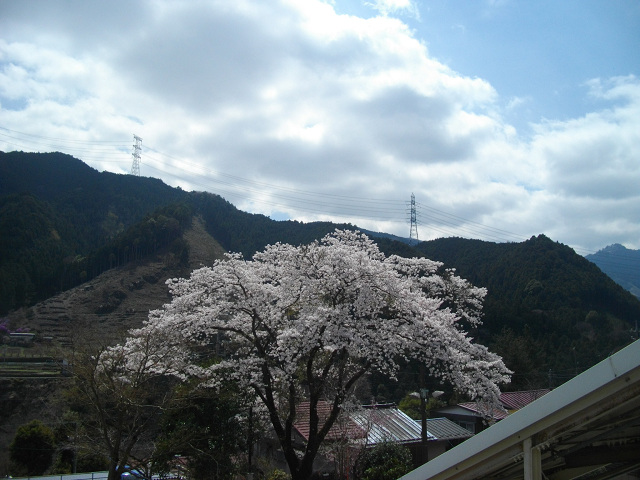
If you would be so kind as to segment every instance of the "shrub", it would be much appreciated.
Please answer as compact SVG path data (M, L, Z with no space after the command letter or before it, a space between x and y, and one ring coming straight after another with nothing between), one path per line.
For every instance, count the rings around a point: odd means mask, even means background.
M365 452L358 463L359 480L395 480L412 470L412 460L410 451L405 447L397 443L389 442L385 442Z

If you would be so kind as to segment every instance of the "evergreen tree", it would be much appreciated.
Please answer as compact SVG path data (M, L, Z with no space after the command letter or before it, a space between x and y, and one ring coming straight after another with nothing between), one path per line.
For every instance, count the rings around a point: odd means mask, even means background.
M25 469L28 476L43 475L52 463L53 457L55 450L55 437L53 431L39 420L34 420L26 424L19 427L13 440L10 446L10 457L12 461Z

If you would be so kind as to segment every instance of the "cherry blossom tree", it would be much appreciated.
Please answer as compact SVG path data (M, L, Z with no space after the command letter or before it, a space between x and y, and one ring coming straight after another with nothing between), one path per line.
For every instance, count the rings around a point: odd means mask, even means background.
M162 332L165 343L170 337L171 356L166 358L181 375L200 377L213 387L221 378L234 380L240 386L254 392L264 406L280 443L294 480L307 480L313 473L313 463L319 448L356 383L368 372L377 371L394 378L402 360L416 359L424 363L432 375L448 381L471 397L489 400L498 398L498 383L509 381L509 372L498 356L471 341L463 327L479 325L485 289L474 287L437 262L421 258L386 257L369 238L357 232L337 230L321 240L305 246L271 245L248 261L235 253L209 267L197 269L187 278L167 281L174 300L161 309L151 312L143 328L132 332L131 345L149 336L149 331ZM301 402L308 406L308 440L302 452L294 448L294 425ZM215 340L224 338L226 354L218 363L207 359ZM319 417L317 407L321 400L331 404L329 415Z

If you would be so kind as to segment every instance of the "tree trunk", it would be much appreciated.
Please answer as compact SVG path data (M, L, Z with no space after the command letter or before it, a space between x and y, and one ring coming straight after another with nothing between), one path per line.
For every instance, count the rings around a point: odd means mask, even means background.
M108 480L119 480L119 477L117 465L113 462L110 462L110 464L108 474Z
M290 480L309 480L313 473L313 461L309 462L302 461L304 462L299 462L299 469L295 471L291 471L291 475L292 479Z

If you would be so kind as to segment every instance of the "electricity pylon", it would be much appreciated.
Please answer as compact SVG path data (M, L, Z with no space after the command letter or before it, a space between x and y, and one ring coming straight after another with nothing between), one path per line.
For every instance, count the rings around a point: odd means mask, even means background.
M410 213L410 224L411 222L410 230L410 244L415 238L415 243L418 243L418 235L416 209L415 196L412 192L411 196Z
M131 174L136 176L140 176L140 165L141 151L142 147L141 146L142 138L141 138L134 134L133 137L135 142L133 146L133 150L132 154L133 160L131 170Z

